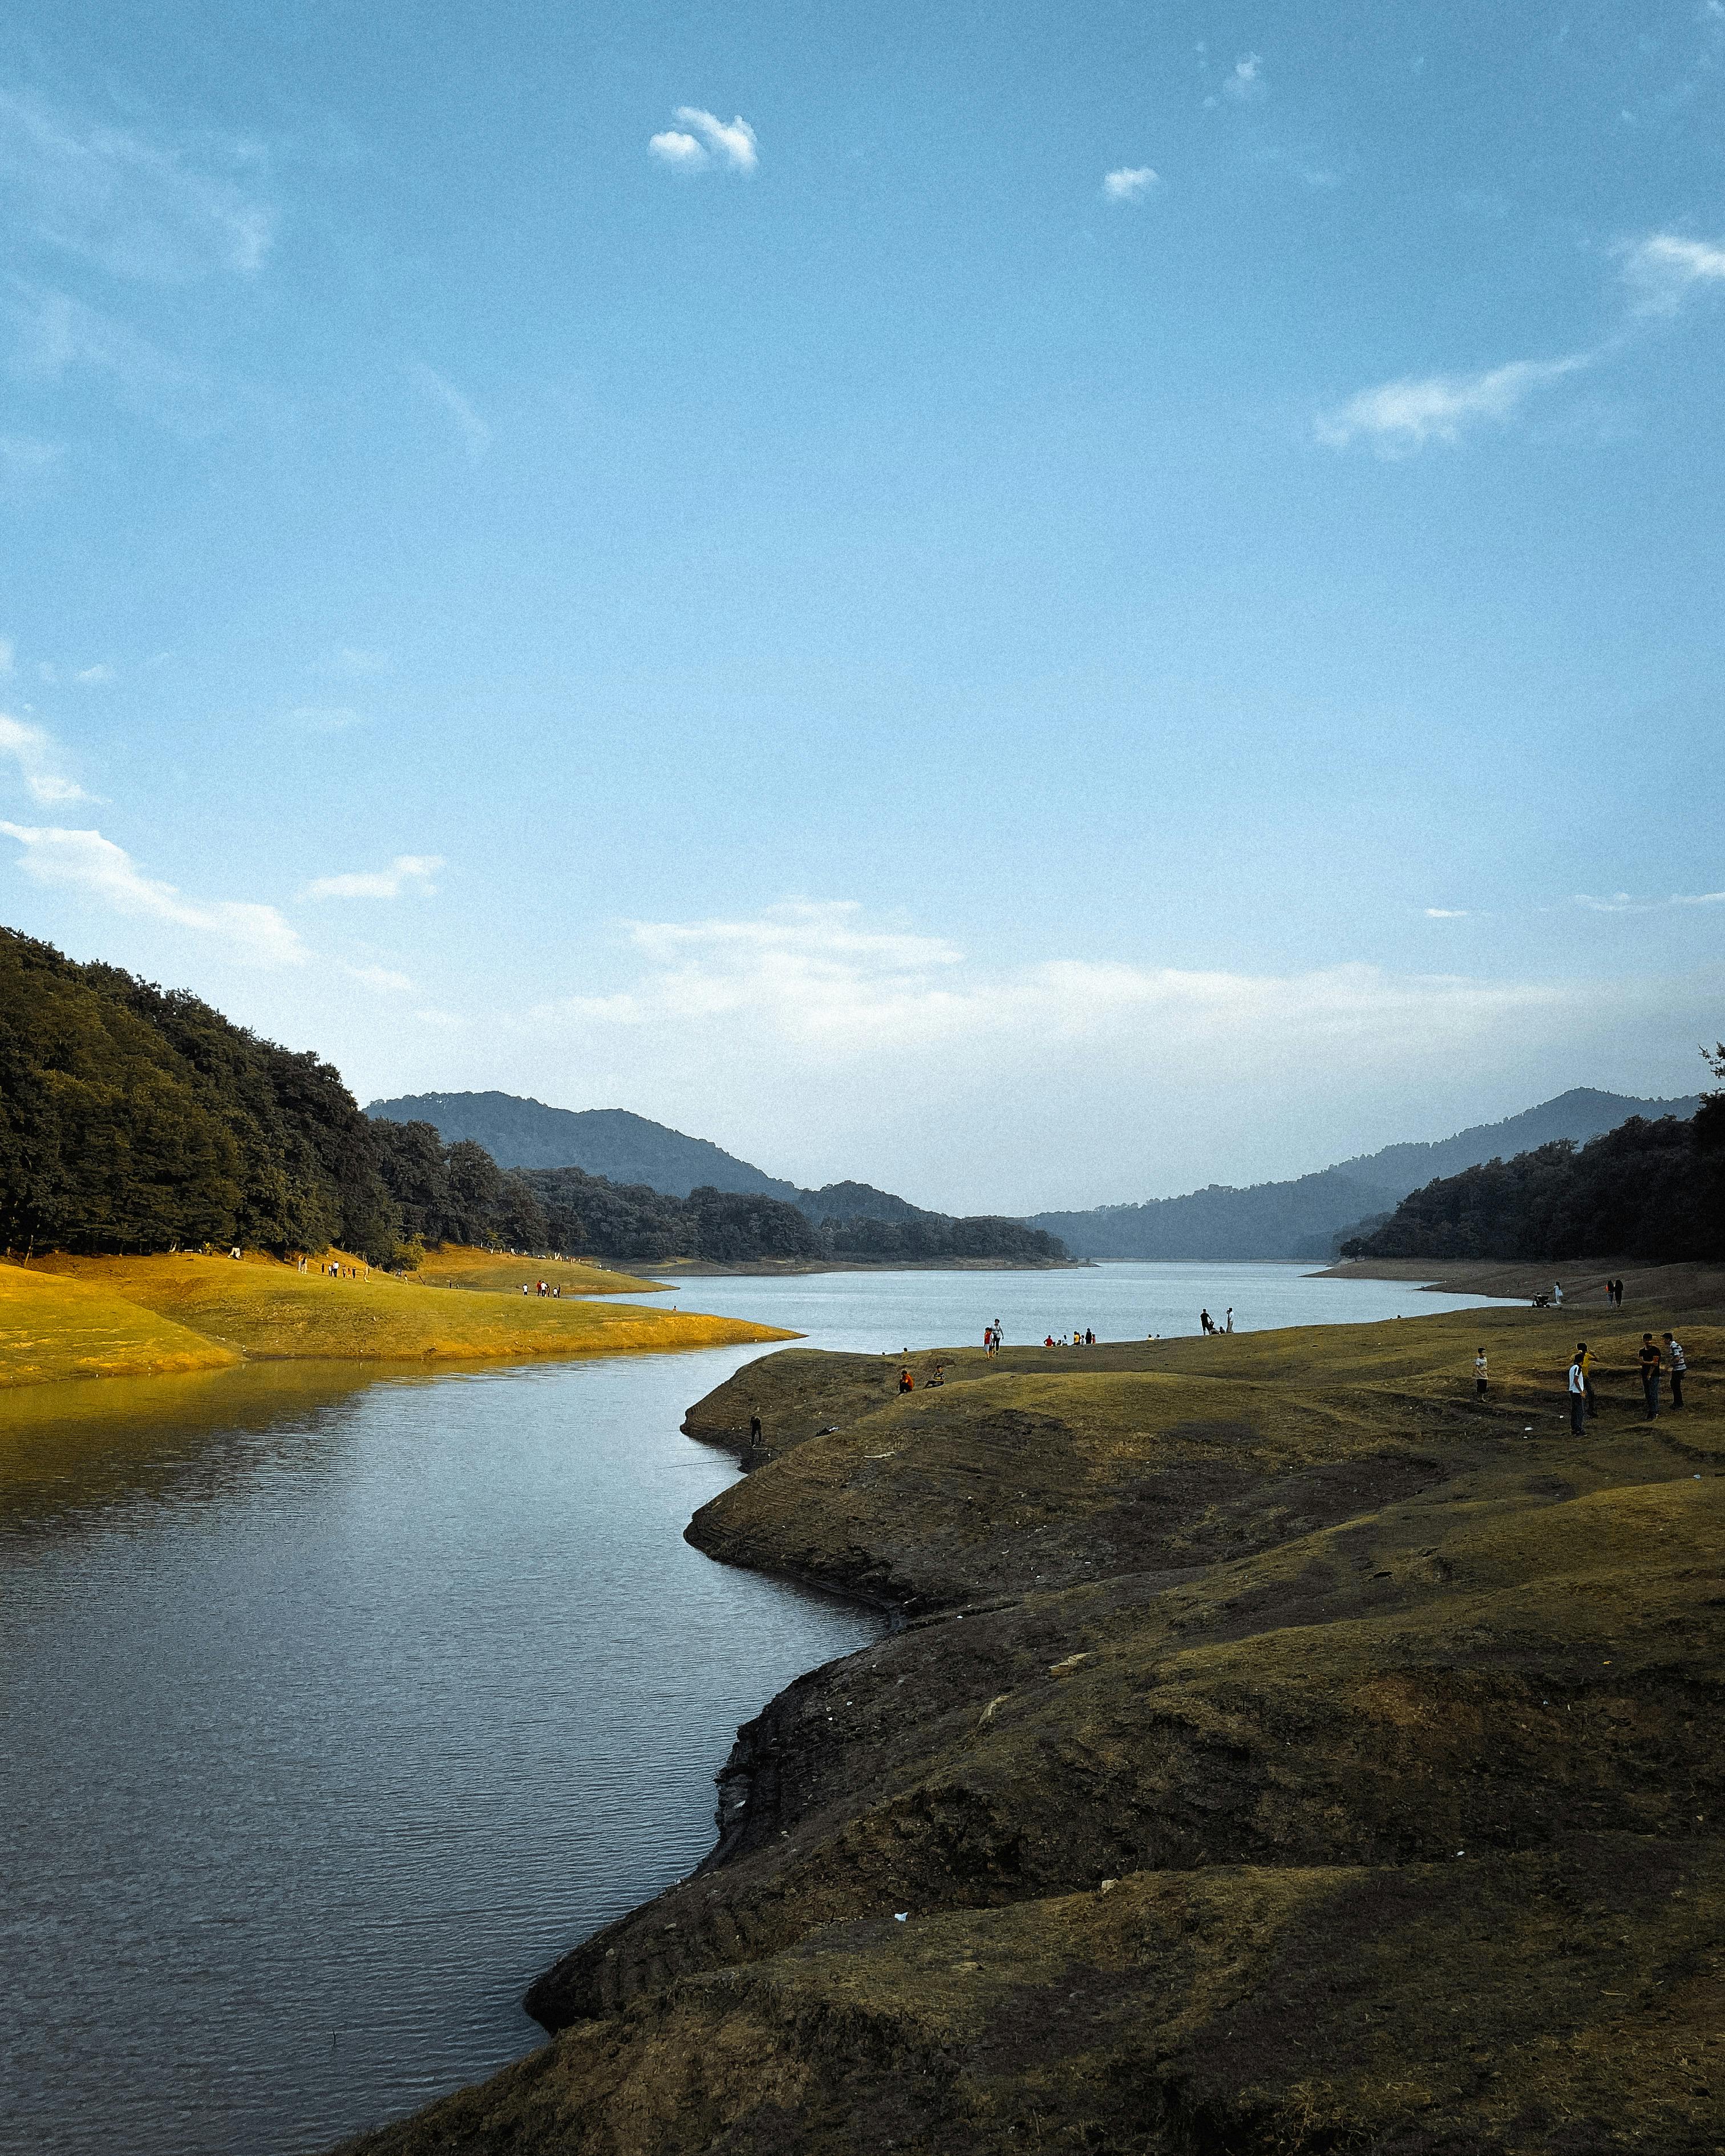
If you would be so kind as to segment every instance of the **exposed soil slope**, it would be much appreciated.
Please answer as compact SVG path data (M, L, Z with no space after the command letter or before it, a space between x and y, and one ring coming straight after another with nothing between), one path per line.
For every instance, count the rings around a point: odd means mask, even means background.
M691 1432L744 1449L751 1411L764 1424L753 1472L697 1514L690 1537L716 1556L823 1580L888 1603L909 1621L881 1645L799 1680L744 1731L722 1779L721 1845L701 1871L576 1949L533 1987L529 2007L560 2035L531 2059L352 2149L611 2156L856 2156L888 2148L943 2156L1024 2150L1584 2156L1593 2151L1715 2152L1725 2146L1725 1406L1719 1312L1647 1310L1589 1332L1600 1357L1601 1410L1584 1439L1570 1438L1562 1377L1576 1332L1568 1317L1518 1310L1096 1350L946 1355L947 1383L900 1396L896 1360L788 1351L752 1366L691 1412ZM1669 1322L1697 1364L1684 1410L1647 1424L1629 1368L1641 1327ZM1481 1341L1492 1357L1492 1394L1475 1404L1471 1359Z

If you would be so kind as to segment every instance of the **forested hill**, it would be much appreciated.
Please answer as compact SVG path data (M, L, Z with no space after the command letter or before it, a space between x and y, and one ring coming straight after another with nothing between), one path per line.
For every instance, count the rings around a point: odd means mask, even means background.
M329 1063L257 1037L187 991L162 989L104 963L77 964L43 942L0 928L0 1242L8 1248L142 1253L233 1243L285 1254L341 1245L379 1264L412 1262L424 1240L514 1240L543 1233L543 1221L526 1189L475 1146L447 1147L424 1125L396 1127L369 1122Z
M1434 1180L1404 1199L1390 1219L1372 1233L1342 1243L1343 1256L1430 1260L1634 1260L1664 1263L1725 1259L1725 1091L1707 1096L1692 1120L1633 1118L1579 1147L1563 1139ZM1725 1077L1725 1049L1720 1050L1721 1075Z
M429 1247L451 1241L542 1253L746 1260L757 1258L1057 1261L1065 1255L1055 1240L1007 1219L951 1219L854 1183L794 1195L815 1210L762 1190L734 1192L701 1184L679 1196L584 1174L576 1168L507 1172L474 1139L444 1137L430 1122L364 1115L331 1065L256 1036L187 991L165 990L107 965L76 963L43 942L0 928L0 1248L138 1254L236 1245L286 1255L339 1245L377 1265L413 1266ZM652 1133L660 1127L620 1114L610 1120ZM682 1138L678 1142L725 1161L717 1148Z
M1579 1087L1498 1123L1473 1127L1440 1142L1398 1143L1296 1179L1243 1188L1216 1185L1177 1198L1076 1212L1050 1212L1032 1216L1029 1224L1059 1235L1078 1257L1219 1260L1330 1256L1338 1235L1393 1211L1402 1199L1425 1181L1557 1140L1585 1142L1635 1116L1683 1118L1694 1114L1697 1096L1668 1101L1639 1099Z
M717 1146L619 1108L571 1111L497 1091L423 1094L371 1102L364 1112L374 1119L431 1123L448 1143L465 1139L481 1144L503 1168L541 1169L573 1167L618 1184L644 1184L666 1195L685 1198L697 1187L796 1201L796 1187L727 1153Z
M506 1168L545 1170L570 1168L619 1186L644 1186L665 1196L685 1199L700 1188L773 1198L796 1206L811 1223L865 1219L898 1224L945 1219L891 1193L852 1180L806 1190L769 1174L706 1140L696 1138L631 1112L615 1109L572 1111L549 1106L534 1099L493 1092L426 1093L370 1103L365 1112L372 1118L429 1123L448 1143L466 1139L480 1143Z

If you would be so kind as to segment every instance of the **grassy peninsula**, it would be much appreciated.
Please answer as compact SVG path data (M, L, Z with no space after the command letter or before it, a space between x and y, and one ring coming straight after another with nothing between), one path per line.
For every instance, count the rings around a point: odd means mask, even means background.
M52 1255L25 1267L0 1264L0 1387L89 1377L142 1376L218 1367L243 1359L309 1358L369 1362L511 1360L659 1351L792 1337L777 1328L673 1310L579 1299L657 1286L589 1266L551 1265L458 1249L441 1253L427 1281L371 1272L333 1252L305 1270L254 1251L242 1260L181 1253L131 1257ZM520 1294L523 1280L567 1281L560 1300ZM338 1277L320 1269L339 1260L345 1267Z
M555 2041L490 2082L348 2146L352 2156L998 2156L1027 2149L1233 2155L1579 2156L1597 2151L1716 2152L1725 2096L1725 1758L1717 1740L1725 1691L1725 1311L1715 1301L1587 1314L1601 1401L1584 1437L1571 1437L1563 1386L1575 1317L1522 1308L1091 1350L913 1357L919 1389L900 1395L896 1360L789 1349L753 1364L691 1411L690 1433L746 1454L753 1471L696 1515L689 1537L714 1556L868 1595L902 1620L878 1646L803 1677L743 1730L721 1781L721 1842L701 1871L573 1950L528 1995ZM1692 1364L1684 1410L1645 1423L1633 1363L1641 1331L1676 1329ZM1471 1358L1486 1346L1491 1390L1476 1402Z

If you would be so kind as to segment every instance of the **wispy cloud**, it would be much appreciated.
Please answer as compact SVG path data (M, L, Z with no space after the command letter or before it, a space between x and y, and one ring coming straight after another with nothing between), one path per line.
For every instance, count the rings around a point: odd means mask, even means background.
M254 962L278 965L305 963L308 955L296 932L273 906L238 901L198 901L187 898L174 885L143 875L126 850L94 829L33 828L0 820L0 831L23 847L22 865L26 874L43 886L73 891L123 915L150 917L217 936Z
M74 675L74 680L80 685L86 686L104 685L112 682L115 678L115 669L110 665L102 662L78 670Z
M311 733L332 734L363 723L363 715L356 708L347 706L291 706L287 715L291 721Z
M1663 898L1640 896L1622 891L1607 896L1575 894L1571 903L1584 911L1604 914L1647 913L1672 906L1685 907L1725 904L1725 891L1686 894L1671 894Z
M1471 917L1470 910L1429 906L1424 909L1425 917L1435 920L1452 920Z
M258 193L262 160L255 144L206 137L180 142L157 141L19 95L0 92L0 188L13 232L39 245L77 257L124 280L177 285L221 273L250 277L260 270L273 243L275 211Z
M1699 288L1725 286L1725 246L1666 233L1651 234L1623 251L1625 277L1636 293L1645 312L1672 313Z
M453 419L470 461L476 465L481 461L493 442L492 429L469 399L442 375L424 363L416 363L413 370L413 378L422 390Z
M317 670L352 679L368 679L379 677L391 673L393 663L388 654L352 646L338 646L327 660L322 662Z
M428 896L435 894L434 875L445 865L444 856L397 855L387 869L379 871L339 874L313 880L300 895L308 899L344 898L393 900L406 895Z
M1158 175L1153 168L1146 166L1139 167L1122 167L1106 172L1102 183L1103 194L1109 199L1120 202L1142 201L1158 183Z
M17 475L44 471L59 462L64 454L64 445L17 435L0 435L0 465Z
M667 164L692 172L712 167L752 173L758 165L758 141L754 130L740 115L726 124L706 110L681 105L674 115L679 126L649 137L649 153Z
M398 971L373 964L354 964L341 961L339 969L348 977L380 993L393 994L415 993L415 985L409 977Z
M1237 104L1255 103L1266 98L1268 86L1264 76L1262 57L1255 52L1249 52L1240 56L1223 85L1223 95Z
M543 1004L529 1014L535 1024L559 1029L670 1028L686 1040L690 1029L737 1024L814 1053L849 1055L886 1052L922 1058L969 1040L983 1053L988 1043L1011 1037L1028 1053L1059 1039L1157 1041L1167 1049L1266 1024L1309 1035L1404 1029L1439 1013L1471 1027L1556 993L1541 988L1427 977L1393 977L1369 966L1347 966L1283 978L1065 960L993 973L970 968L958 946L899 927L870 927L855 904L793 901L746 918L627 924L628 940L650 969L626 990Z
M26 788L33 799L45 805L90 800L93 798L59 768L59 752L45 729L0 712L0 754L9 756L18 767ZM7 670L10 670L11 646L6 646Z
M13 280L6 309L15 333L14 367L25 377L56 383L80 372L97 378L128 408L190 439L207 434L223 424L221 403L213 385L199 371L182 362L148 338L67 293Z
M1507 422L1536 390L1592 364L1593 353L1577 353L1550 362L1516 361L1480 373L1405 377L1361 392L1314 423L1318 439L1339 448L1363 439L1386 455L1406 454L1432 441L1456 443L1466 430L1481 424Z

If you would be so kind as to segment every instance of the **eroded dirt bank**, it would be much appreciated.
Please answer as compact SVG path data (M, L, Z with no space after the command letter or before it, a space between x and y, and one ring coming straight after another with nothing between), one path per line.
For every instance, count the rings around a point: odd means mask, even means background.
M891 1605L906 1621L880 1645L799 1680L743 1731L721 1781L721 1840L701 1871L579 1947L535 1984L528 2003L557 2039L518 2066L349 2149L628 2156L858 2156L890 2148L932 2156L1022 2150L1476 2156L1725 2148L1725 1389L1712 1374L1725 1344L1717 1306L1591 1314L1601 1412L1574 1440L1562 1393L1574 1316L1516 1310L1104 1349L946 1354L947 1384L899 1396L896 1362L789 1349L752 1366L691 1411L690 1432L747 1453L751 1412L764 1424L749 1476L696 1515L689 1536L716 1557L823 1580ZM1642 1327L1671 1324L1694 1364L1684 1411L1645 1424L1630 1365ZM1472 1354L1490 1353L1491 1393L1474 1401Z

